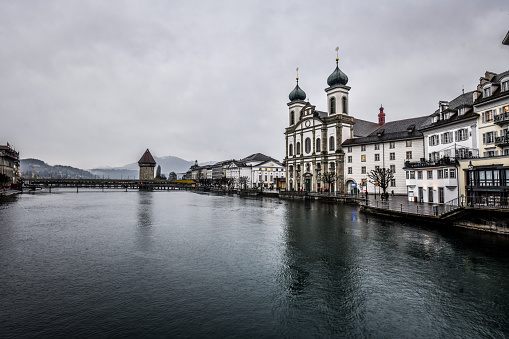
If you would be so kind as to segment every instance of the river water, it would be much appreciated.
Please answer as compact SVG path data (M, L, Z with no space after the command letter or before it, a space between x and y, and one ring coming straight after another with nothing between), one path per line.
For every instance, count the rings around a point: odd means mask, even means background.
M459 229L441 229L389 221L361 214L355 206L329 204L182 192L58 191L51 193L25 194L0 202L0 337L151 337L204 337L208 338L269 337L307 338L313 337L378 338L509 338L509 238Z

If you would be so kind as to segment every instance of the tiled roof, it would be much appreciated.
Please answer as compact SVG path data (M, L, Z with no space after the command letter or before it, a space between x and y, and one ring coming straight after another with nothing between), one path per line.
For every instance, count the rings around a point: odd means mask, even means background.
M380 125L376 123L359 119L355 118L354 119L353 133L354 137L363 137L367 136L375 130L380 127Z
M255 153L247 157L240 160L240 161L245 162L263 162L272 159L272 158L263 154L259 153Z
M148 148L138 162L139 165L144 164L151 164L155 165L156 163L149 150Z
M424 129L449 123L470 118L474 115L473 111L468 111L463 115L458 115L457 110L462 107L471 108L473 104L473 91L471 91L460 95L451 101L450 100L448 108L444 112L450 111L452 116L448 119L440 120L437 122L433 123L433 117L440 114L440 110L438 109L431 115L430 115L425 123L421 126L421 130Z
M355 138L346 140L342 145L352 145L383 142L395 140L413 139L422 137L422 133L418 130L429 117L425 116L423 117L419 117L388 122L382 126L381 126L365 137Z
M481 104L481 103L502 97L506 97L509 96L509 91L506 91L502 92L501 90L501 86L499 86L492 93L492 95L488 97L480 96L475 102L475 104ZM505 77L509 76L509 70L506 71L498 74L497 73L490 82L493 83L498 84L500 85L500 81Z

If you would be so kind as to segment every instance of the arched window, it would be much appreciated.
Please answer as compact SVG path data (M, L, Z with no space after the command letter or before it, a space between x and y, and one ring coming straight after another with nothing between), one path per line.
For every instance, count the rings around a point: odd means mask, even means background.
M316 152L320 152L321 150L321 141L319 137L317 140L316 138Z
M295 115L294 111L291 111L290 116L290 125L293 125L295 122Z
M331 136L329 140L329 151L333 151L335 148L335 144L334 140L335 141L333 136Z
M311 142L310 138L306 138L305 141L305 152L307 153L311 153Z
M293 146L291 143L289 146L289 156L293 156Z
M330 114L335 114L336 112L336 102L334 97L333 97L331 98L330 99Z
M296 147L296 154L299 155L300 155L300 142L297 142Z
M347 100L346 96L343 96L342 99L342 104L343 108L342 112L345 114L347 114Z

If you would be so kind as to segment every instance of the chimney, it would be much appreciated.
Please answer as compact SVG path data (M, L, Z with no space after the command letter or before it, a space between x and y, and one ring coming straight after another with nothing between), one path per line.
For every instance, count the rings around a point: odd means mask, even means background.
M385 117L386 115L383 110L384 110L383 106L381 104L380 110L379 108L380 111L378 115L378 123L381 127L382 126L385 124Z

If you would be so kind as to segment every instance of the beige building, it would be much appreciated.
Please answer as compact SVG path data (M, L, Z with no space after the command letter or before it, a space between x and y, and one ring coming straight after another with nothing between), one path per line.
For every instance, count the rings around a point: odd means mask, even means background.
M19 177L19 152L15 151L8 143L6 146L0 146L0 173L8 177L9 181L1 184L16 184Z

